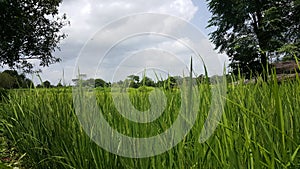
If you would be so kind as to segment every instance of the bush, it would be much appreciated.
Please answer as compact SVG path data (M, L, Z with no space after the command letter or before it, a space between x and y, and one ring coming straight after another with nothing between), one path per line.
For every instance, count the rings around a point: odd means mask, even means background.
M0 101L4 101L3 100L8 98L8 90L4 89L5 88L0 88Z

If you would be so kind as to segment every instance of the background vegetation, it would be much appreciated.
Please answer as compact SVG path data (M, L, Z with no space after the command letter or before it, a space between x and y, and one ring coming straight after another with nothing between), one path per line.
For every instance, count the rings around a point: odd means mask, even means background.
M7 99L0 104L1 120L1 134L4 138L5 148L11 150L9 154L2 153L1 161L7 164L20 166L24 168L300 168L300 162L300 105L300 79L283 81L279 86L275 75L271 83L264 82L261 77L256 84L243 84L243 79L239 79L237 84L230 83L222 118L217 129L211 138L202 144L198 143L199 136L210 106L210 85L206 83L199 84L200 96L200 108L196 124L188 135L177 146L163 154L151 158L131 159L117 156L106 151L97 146L84 132L80 126L74 111L71 90L66 88L11 90ZM168 105L160 119L146 125L132 123L119 115L112 101L110 88L96 88L98 103L108 122L119 131L130 136L150 136L162 132L170 126L179 113L181 99L178 90L169 90L163 89L167 97ZM153 88L147 86L148 90L129 89L131 100L137 109L147 109L148 103L148 94Z
M300 58L300 43L299 39L300 35L299 31L300 23L300 0L285 0L281 1L275 0L260 0L248 1L232 0L228 1L212 0L208 0L208 7L212 15L212 16L207 27L216 27L215 31L211 32L210 37L211 41L215 44L216 49L227 54L231 62L230 64L231 72L237 75L240 73L245 74L247 78L261 74L266 78L266 73L269 64L275 61L290 59L294 59L295 56Z
M211 97L210 90L214 86L209 83L209 77L201 76L196 78L199 90L200 108L195 125L186 137L174 148L160 155L151 158L135 159L126 158L114 155L100 148L85 134L76 116L72 99L72 90L60 83L55 87L49 81L45 81L35 87L31 81L23 75L14 70L6 70L0 73L0 168L89 168L249 168L300 168L300 81L298 73L299 66L296 62L300 52L299 30L300 6L300 0L263 0L246 1L232 0L228 1L208 0L208 7L213 15L208 26L217 28L210 35L211 41L216 45L216 49L227 54L231 58L230 69L230 75L227 75L228 83L228 91L222 117L217 129L209 140L201 145L198 141L203 124L208 115ZM53 51L59 49L57 45L67 35L60 33L60 29L68 23L65 15L58 17L58 7L62 0L0 0L0 66L5 66L31 72L33 67L31 60L38 61L41 67L61 61L53 55ZM105 81L101 79L73 79L75 83L79 82L95 87L98 104L108 122L120 132L129 136L146 137L158 134L167 129L178 116L181 102L180 93L177 86L183 78L173 77L163 80L154 81L148 77L142 77L130 75L126 80L114 83L120 87L129 86L130 99L135 107L140 110L147 110L149 106L148 96L154 87L162 89L167 97L167 107L160 118L149 124L137 124L125 119L119 115L112 101L111 83ZM294 73L286 79L276 73L269 65L274 65L279 70L287 74ZM295 62L288 62L291 66L286 70L283 62L277 65L273 62L287 60L297 58ZM251 83L245 84L245 80L255 76L256 80Z

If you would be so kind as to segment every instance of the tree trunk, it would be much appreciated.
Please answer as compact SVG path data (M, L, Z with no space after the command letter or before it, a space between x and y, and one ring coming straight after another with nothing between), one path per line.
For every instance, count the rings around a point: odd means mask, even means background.
M254 21L253 27L254 25L254 31L256 35L258 41L259 49L260 47L260 52L259 52L262 69L260 73L262 73L262 76L265 81L267 81L268 77L268 60L265 50L266 52L266 45L267 41L265 36L264 38L264 33L262 29L261 30L263 17L261 10L261 5L262 5L259 0L256 0L255 3L256 7L256 11L253 15Z

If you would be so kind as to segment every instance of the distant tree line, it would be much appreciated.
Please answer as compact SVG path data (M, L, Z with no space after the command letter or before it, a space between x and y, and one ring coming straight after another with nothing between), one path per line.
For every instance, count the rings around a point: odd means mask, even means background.
M165 79L157 80L156 82L150 78L146 76L143 76L140 80L140 77L136 75L129 75L128 78L123 81L121 80L117 82L116 83L120 86L124 85L127 86L127 85L131 88L138 88L143 86L154 87L162 87L166 89L176 88L177 87L182 84L184 80L189 78L190 77L171 76ZM194 78L192 78L194 82L199 84L204 82L205 80L205 79L209 80L208 76L207 78L203 75L199 75L198 77Z
M112 84L111 82L107 82L104 80L99 78L95 79L91 78L85 80L80 78L72 79L73 83L74 81L75 86L80 86L99 87L103 88L106 87L111 87L112 85L116 85L122 87L138 88L143 86L154 87L158 87L173 88L183 83L184 78L177 76L174 77L170 76L166 79L162 80L159 80L156 82L149 77L145 76L144 75L141 79L139 76L135 75L129 75L126 80L121 80ZM198 78L192 78L198 82L202 82L204 78L204 75L200 75Z
M49 88L60 87L64 87L60 82L55 86L56 85L52 85L50 81L47 80L43 82L42 83L37 85L36 88Z
M34 84L30 79L26 78L26 77L23 73L19 74L17 71L13 70L6 70L2 72L0 72L0 88L7 89L25 88L29 88L34 87Z
M80 79L82 78L78 78L76 79L72 79L73 83L75 83L75 86L80 86L78 85L85 86L100 87L110 87L111 85L111 83L109 82L107 82L102 79L98 78L96 79L90 78L86 80Z
M40 88L48 88L59 87L63 87L63 86L60 81L57 85L53 85L47 80L35 86L31 79L26 78L25 74L23 73L19 74L16 70L5 70L2 72L0 72L0 89L10 89L29 88L35 88L33 87Z

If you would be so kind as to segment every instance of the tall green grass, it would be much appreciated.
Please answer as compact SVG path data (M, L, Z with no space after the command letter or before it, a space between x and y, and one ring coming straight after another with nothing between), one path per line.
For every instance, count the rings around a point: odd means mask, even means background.
M187 136L174 148L160 155L148 158L134 159L121 157L107 152L95 144L85 133L81 127L75 113L72 101L72 94L70 89L32 89L24 91L16 90L10 92L8 103L0 104L0 115L4 129L3 134L11 146L15 147L19 154L25 154L22 160L22 167L27 168L75 168L79 169L92 168L213 168L300 168L300 82L299 78L293 81L286 81L278 85L274 76L272 83L267 83L260 79L254 84L228 84L228 91L221 121L214 134L204 143L200 144L198 141L202 127L207 117L210 106L210 85L202 83L199 87L200 108L196 123ZM181 102L179 90L166 90L167 106L161 117L150 124L135 124L119 115L112 101L111 93L107 90L101 90L96 92L98 104L108 122L121 133L136 137L147 137L157 135L170 127L178 115ZM129 91L131 102L140 110L144 110L149 108L148 94L149 90L133 90Z

